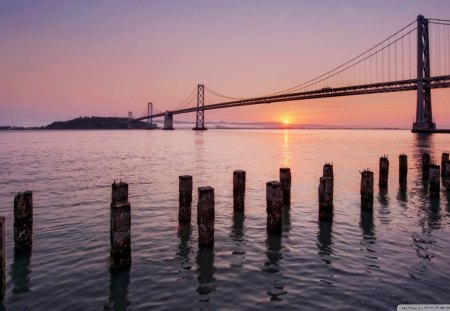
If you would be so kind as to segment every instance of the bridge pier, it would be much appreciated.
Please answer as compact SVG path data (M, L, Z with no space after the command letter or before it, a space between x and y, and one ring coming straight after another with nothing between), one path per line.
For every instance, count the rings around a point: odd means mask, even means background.
M163 130L174 130L173 123L173 113L171 113L168 111L166 111L164 117L164 125Z

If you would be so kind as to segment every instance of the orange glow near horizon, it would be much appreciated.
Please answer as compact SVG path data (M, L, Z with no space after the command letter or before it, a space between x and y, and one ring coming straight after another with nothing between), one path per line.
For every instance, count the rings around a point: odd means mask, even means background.
M431 5L423 1L403 7L399 10L382 12L380 8L390 7L369 2L361 4L352 1L329 10L332 1L321 2L293 1L281 4L268 1L255 6L248 2L235 1L231 3L218 1L187 3L180 0L175 7L172 1L137 1L108 6L101 2L67 1L44 2L35 7L21 5L19 1L3 1L0 5L0 40L2 49L0 83L0 126L41 126L82 116L126 116L130 110L136 118L147 112L147 102L153 102L155 111L173 110L181 105L195 106L195 95L185 103L199 82L215 92L205 94L205 104L219 103L236 98L251 98L275 94L325 73L371 47L403 26L420 12L427 17L438 16L450 10L450 1ZM411 128L417 103L416 91L405 92L322 98L213 110L206 112L205 122L276 122L287 128L299 124ZM432 90L433 115L439 128L450 128L450 88ZM400 52L398 43L397 64L408 65L408 72L415 69L413 53ZM367 79L380 74L373 63L361 72L357 70L348 79L352 79L367 71ZM174 121L195 122L195 113L175 115ZM450 69L441 65L437 72L448 74ZM382 20L383 27L366 20ZM326 80L319 88L333 87ZM399 69L390 68L390 79ZM196 32L203 35L192 37Z

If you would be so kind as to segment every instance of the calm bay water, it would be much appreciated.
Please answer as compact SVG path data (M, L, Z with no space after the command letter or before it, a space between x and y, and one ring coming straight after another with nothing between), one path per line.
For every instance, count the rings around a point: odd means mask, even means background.
M450 149L450 135L422 136L405 131L347 130L281 130L135 131L9 131L0 133L0 215L6 217L6 292L2 308L10 310L65 310L230 309L363 310L394 310L399 303L449 303L450 281L450 196L442 186L440 199L430 200L420 177L421 153L427 150L439 164L442 151ZM129 183L132 214L132 267L115 273L109 270L109 207L112 181L121 179ZM292 205L284 210L282 236L266 233L265 182L278 179L279 167L290 167L292 172ZM34 245L31 253L15 254L13 248L13 200L15 192L33 189L34 211ZM197 242L196 213L197 186L215 187L215 244L213 248L199 249ZM376 185L373 213L360 211L359 170L367 168L374 170L377 185L379 155L388 154L390 161L389 190L381 193ZM318 184L324 162L333 162L335 181L333 222L318 222ZM194 184L192 227L178 227L178 175L193 174ZM232 172L236 169L247 170L246 214L232 214ZM403 152L408 155L408 184L403 187L398 184L398 155Z

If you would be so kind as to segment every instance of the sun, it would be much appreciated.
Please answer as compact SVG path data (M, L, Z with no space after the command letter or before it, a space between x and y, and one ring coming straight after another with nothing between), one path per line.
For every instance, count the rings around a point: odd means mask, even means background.
M284 125L288 125L289 124L289 120L286 116L286 118L284 118L283 123Z

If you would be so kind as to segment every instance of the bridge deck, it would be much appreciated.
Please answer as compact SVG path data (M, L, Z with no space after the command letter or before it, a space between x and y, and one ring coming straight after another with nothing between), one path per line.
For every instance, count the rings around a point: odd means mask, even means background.
M337 88L324 88L320 90L279 95L263 97L259 97L241 100L205 105L203 110L210 110L261 104L266 104L279 102L296 101L310 99L332 97L369 94L370 94L417 90L417 79L411 79L409 80L404 80L380 83L353 86ZM432 77L428 80L424 80L424 87L428 87L431 89L442 88L446 88L450 87L450 75ZM180 114L193 112L197 112L197 107L193 107L172 111L168 111L172 114ZM165 113L160 113L135 119L135 121L148 119L150 117L154 118L164 116Z

